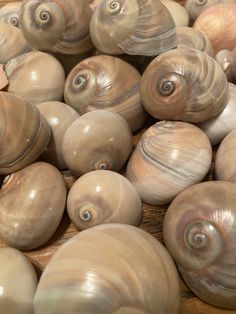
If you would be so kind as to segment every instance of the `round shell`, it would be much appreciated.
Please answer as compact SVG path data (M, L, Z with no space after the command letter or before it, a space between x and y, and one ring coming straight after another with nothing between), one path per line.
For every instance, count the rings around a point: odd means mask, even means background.
M218 52L215 57L216 61L220 64L226 76L228 81L233 81L234 75L233 65L234 61L234 56L231 50L223 49Z
M20 1L16 1L16 2L13 1L3 6L0 10L0 22L8 23L11 24L16 27L19 27L19 17L20 9L22 4Z
M176 26L188 26L189 24L189 18L188 11L179 3L175 1L171 0L161 0L162 4L164 4L171 14Z

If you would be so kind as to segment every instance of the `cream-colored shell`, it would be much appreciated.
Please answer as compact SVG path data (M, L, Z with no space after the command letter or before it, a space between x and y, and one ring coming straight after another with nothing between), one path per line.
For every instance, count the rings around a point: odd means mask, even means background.
M188 11L179 3L175 1L171 0L161 0L162 4L164 4L171 14L176 26L188 26L189 24L189 18Z
M19 1L13 1L3 6L0 10L0 22L8 23L11 24L16 27L19 27L19 16L21 5L22 3Z

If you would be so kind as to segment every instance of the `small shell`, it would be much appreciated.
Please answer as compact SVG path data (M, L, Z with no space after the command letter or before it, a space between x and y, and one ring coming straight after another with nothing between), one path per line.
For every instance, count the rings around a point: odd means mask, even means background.
M0 191L0 237L10 245L21 250L30 250L38 247L46 243L52 236L58 227L64 211L66 199L66 189L64 181L59 171L53 166L49 164L41 162L37 162L6 177Z
M63 144L63 156L67 166L71 171L77 175L81 175L93 170L111 170L118 171L123 167L129 156L132 150L132 136L127 123L121 116L113 112L102 110L97 111L93 111L85 114L76 120L68 129L64 137Z
M223 110L227 103L228 91L227 80L225 75L219 64L212 58L205 53L195 49L179 48L164 53L154 59L147 67L142 77L141 84L141 98L145 109L153 116L161 120L179 120L196 123L202 122L210 118L215 116Z
M0 22L8 23L11 24L16 27L19 27L19 16L20 10L22 3L18 1L19 2L14 2L14 1L12 2L7 4L3 6L0 10Z
M90 33L92 41L98 50L108 54L122 54L124 53L132 55L156 55L162 52L170 49L176 46L175 39L175 23L169 12L163 4L158 0L104 0L94 13L90 25Z
M180 300L179 278L174 263L163 245L148 233L136 227L119 224L104 224L81 232L59 248L46 267L41 277L34 301L34 314L63 314L67 313L100 314L179 314Z
M45 118L50 126L52 131L52 134L48 145L41 157L43 160L48 162L54 165L60 169L67 169L62 155L62 144L64 136L66 132L69 127L79 116L79 115L74 109L67 105L61 102L51 101L49 102L45 102L37 105L37 107Z
M218 52L215 57L216 61L220 64L226 76L228 81L233 81L234 75L233 67L234 57L232 51L225 49L223 49Z
M236 273L236 248L235 244L236 232L236 184L228 182L214 181L197 184L187 189L178 195L171 204L167 211L164 222L164 240L167 248L174 259L184 280L192 291L200 298L213 305L230 309L236 309L236 283L235 279Z
M77 65L70 73L66 80L64 92L65 101L74 108L82 115L87 112L101 109L113 111L119 113L128 123L132 131L139 129L145 121L146 115L141 103L140 89L139 88L141 76L135 68L121 59L115 57L103 55L99 55L84 60Z
M28 259L19 251L13 248L5 247L0 249L0 274L1 282L0 305L0 313L5 314L33 314L33 302L34 296L37 286L37 277L34 269Z
M126 174L127 177L136 188L143 201L155 205L165 204L171 201L176 195L189 186L201 181L207 173L211 164L212 152L210 143L205 133L195 126L188 123L180 122L163 121L157 123L149 128L143 135L132 155L128 163Z
M70 218L79 230L87 229L96 225L106 223L120 223L138 226L141 222L142 212L142 206L141 201L137 192L130 182L126 178L119 174L111 171L103 170L96 170L88 173L79 178L73 185L68 195L67 204L67 210Z
M24 97L33 104L38 104L45 101L56 100L60 101L62 99L65 80L65 76L63 68L59 62L52 55L37 51L33 51L22 55L13 59L6 64L5 69L9 81L8 92Z
M161 0L162 4L164 4L171 14L176 26L188 26L189 24L189 18L188 11L179 3L175 1L171 0Z

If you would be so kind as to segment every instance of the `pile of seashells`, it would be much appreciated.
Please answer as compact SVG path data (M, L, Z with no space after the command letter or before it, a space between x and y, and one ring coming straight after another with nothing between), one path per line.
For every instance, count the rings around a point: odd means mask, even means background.
M172 314L179 313L181 301L179 279L181 275L186 284L199 298L217 307L236 310L236 84L236 1L188 0L184 6L170 0L26 0L17 2L0 0L0 173L2 180L0 195L0 237L8 246L0 249L0 314ZM72 222L80 232L61 246L50 260L38 282L33 266L21 251L36 249L47 244L61 222L65 207ZM142 219L142 201L152 205L170 204L165 216L163 230L165 247L151 235L138 228ZM68 191L61 172L67 168L77 179ZM212 164L212 151L216 150L215 173L216 180L203 182ZM137 133L144 131L137 145L133 151L132 135Z

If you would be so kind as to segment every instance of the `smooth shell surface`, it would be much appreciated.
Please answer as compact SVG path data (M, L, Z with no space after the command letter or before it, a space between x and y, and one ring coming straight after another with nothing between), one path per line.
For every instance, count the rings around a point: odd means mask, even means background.
M3 314L33 314L33 302L34 296L37 286L37 277L33 267L26 257L19 251L13 248L6 247L4 248L0 248L0 281L1 285L0 306L0 312Z
M63 144L63 156L67 166L71 171L77 175L80 175L93 170L109 170L118 171L123 167L131 152L132 148L132 135L127 123L121 116L113 112L102 110L88 112L76 120L68 129L64 137Z
M111 171L103 170L96 170L88 173L79 178L73 185L68 195L67 204L67 211L72 221L80 231L81 230L103 223L120 223L134 225L138 226L140 224L142 215L142 206L141 201L137 192L130 182L126 178L119 174Z
M171 14L176 26L188 26L189 24L189 16L187 10L179 3L175 1L171 0L161 0L162 4L164 4Z
M124 53L132 55L156 55L164 51L171 49L176 46L175 39L175 24L173 19L167 8L158 0L104 0L94 13L90 25L90 32L91 38L96 48L104 53L111 54L122 54Z
M234 75L233 65L234 61L234 56L231 50L223 49L218 52L215 57L216 61L220 64L226 76L228 81L233 81Z
M189 123L181 122L162 121L157 123L149 128L143 135L132 155L128 163L126 174L127 177L136 188L143 201L155 205L165 204L171 201L176 195L189 186L201 181L207 173L211 164L212 152L210 143L206 135L197 127Z
M83 231L61 246L50 261L42 275L36 294L34 305L34 314L63 314L67 313L100 314L172 314L179 313L180 296L178 275L174 264L168 253L161 243L149 234L135 227L119 224L105 224Z
M48 144L51 132L50 128L46 120L40 113L38 109L31 105L23 98L10 94L11 93L0 92L0 168L0 174L8 174L24 167L35 161L44 150Z
M66 80L64 92L65 101L76 109L81 115L87 112L101 109L113 111L119 113L128 123L132 131L134 131L141 127L145 121L146 115L141 103L140 88L139 89L141 76L135 68L126 62L118 58L104 55L99 55L89 58L88 58L78 64L70 73Z
M147 67L142 77L141 84L141 98L145 109L153 116L161 120L181 120L194 123L202 122L215 116L223 110L226 104L228 95L228 89L226 76L220 66L215 60L205 53L195 49L179 48L164 53L154 59Z
M62 100L65 80L65 74L62 65L51 55L38 51L31 51L13 59L6 64L5 69L9 81L8 92L24 97L33 104L38 104L42 102L53 100L58 101Z
M49 102L45 102L37 105L37 107L45 118L50 126L52 131L51 137L49 143L47 147L41 156L42 159L54 165L60 169L67 169L63 158L62 151L62 144L64 136L66 132L69 127L79 116L79 115L74 109L62 102L51 101Z
M164 221L164 240L167 248L174 259L184 280L192 291L200 298L213 305L230 309L236 309L236 248L235 244L236 238L236 184L220 181L213 181L198 184L187 189L177 196L168 209Z
M66 196L66 190L64 181L59 171L53 166L49 164L41 162L37 162L6 177L0 191L0 238L7 242L11 246L15 247L22 250L28 250L36 248L44 244L49 240L56 230L60 222L65 208Z
M18 1L14 2L14 1L12 2L7 4L0 9L0 22L8 23L11 24L16 27L19 27L19 16L20 10L22 3Z
M93 11L95 11L99 5L104 1L102 0L88 0L86 1L90 4L89 5Z

